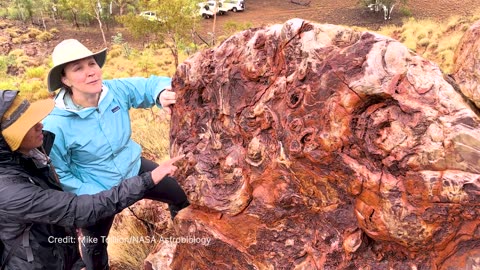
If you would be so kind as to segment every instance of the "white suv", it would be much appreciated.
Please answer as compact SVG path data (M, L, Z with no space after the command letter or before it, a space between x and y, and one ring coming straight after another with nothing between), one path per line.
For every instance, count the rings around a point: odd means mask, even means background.
M157 21L158 19L155 12L153 11L146 11L142 12L138 15L150 21Z
M245 8L245 4L243 0L222 0L221 2L225 8L226 8L230 11L236 12L239 11L243 11Z
M198 6L200 7L199 14L204 18L208 18L213 17L214 13L222 15L227 13L228 9L224 7L223 6L221 2L217 5L216 1L206 1L208 2L199 3Z

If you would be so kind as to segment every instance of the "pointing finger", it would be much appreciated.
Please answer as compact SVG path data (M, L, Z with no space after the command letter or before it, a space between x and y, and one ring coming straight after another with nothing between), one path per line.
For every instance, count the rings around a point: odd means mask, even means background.
M184 158L186 156L183 154L178 156L177 156L171 159L170 160L171 164L172 164Z

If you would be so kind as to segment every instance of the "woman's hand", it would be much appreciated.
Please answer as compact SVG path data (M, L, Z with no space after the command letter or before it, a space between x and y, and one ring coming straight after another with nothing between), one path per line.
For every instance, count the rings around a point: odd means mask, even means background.
M165 176L169 175L173 175L177 169L177 166L174 165L174 163L181 159L185 157L185 155L181 155L168 160L164 161L160 163L158 167L154 169L151 173L154 184L157 185Z
M159 100L160 104L162 107L167 113L167 114L171 115L172 111L172 105L176 103L176 93L172 91L171 87L169 86L170 87L166 87L164 91L162 91L159 97Z

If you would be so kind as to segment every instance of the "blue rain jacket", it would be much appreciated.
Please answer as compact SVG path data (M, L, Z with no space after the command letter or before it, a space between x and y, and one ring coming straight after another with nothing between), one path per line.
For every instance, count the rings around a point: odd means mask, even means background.
M108 80L103 80L103 89L97 108L92 107L83 109L79 111L65 109L64 99L65 91L61 90L55 99L56 105L53 111L43 121L44 129L54 133L56 137L50 156L53 164L59 176L63 189L78 195L87 194L94 194L118 185L121 180L138 175L140 167L141 147L131 139L131 128L129 112L129 108L149 108L155 105L157 98L164 89L171 84L171 79L167 77L152 76L148 78L131 78Z

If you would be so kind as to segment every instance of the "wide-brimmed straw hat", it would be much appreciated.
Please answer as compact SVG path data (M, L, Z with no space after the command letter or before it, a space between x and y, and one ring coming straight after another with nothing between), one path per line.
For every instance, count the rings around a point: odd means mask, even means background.
M28 131L50 113L54 107L54 102L51 98L30 103L18 95L18 91L8 90L4 90L0 92L0 116L1 118L0 127L2 134L12 151L16 151L19 147Z
M62 87L61 76L62 78L62 72L66 64L70 62L93 56L99 66L103 67L106 57L106 48L98 52L94 53L77 40L75 39L68 39L59 43L54 49L52 55L53 67L50 71L48 75L48 89L50 93Z

